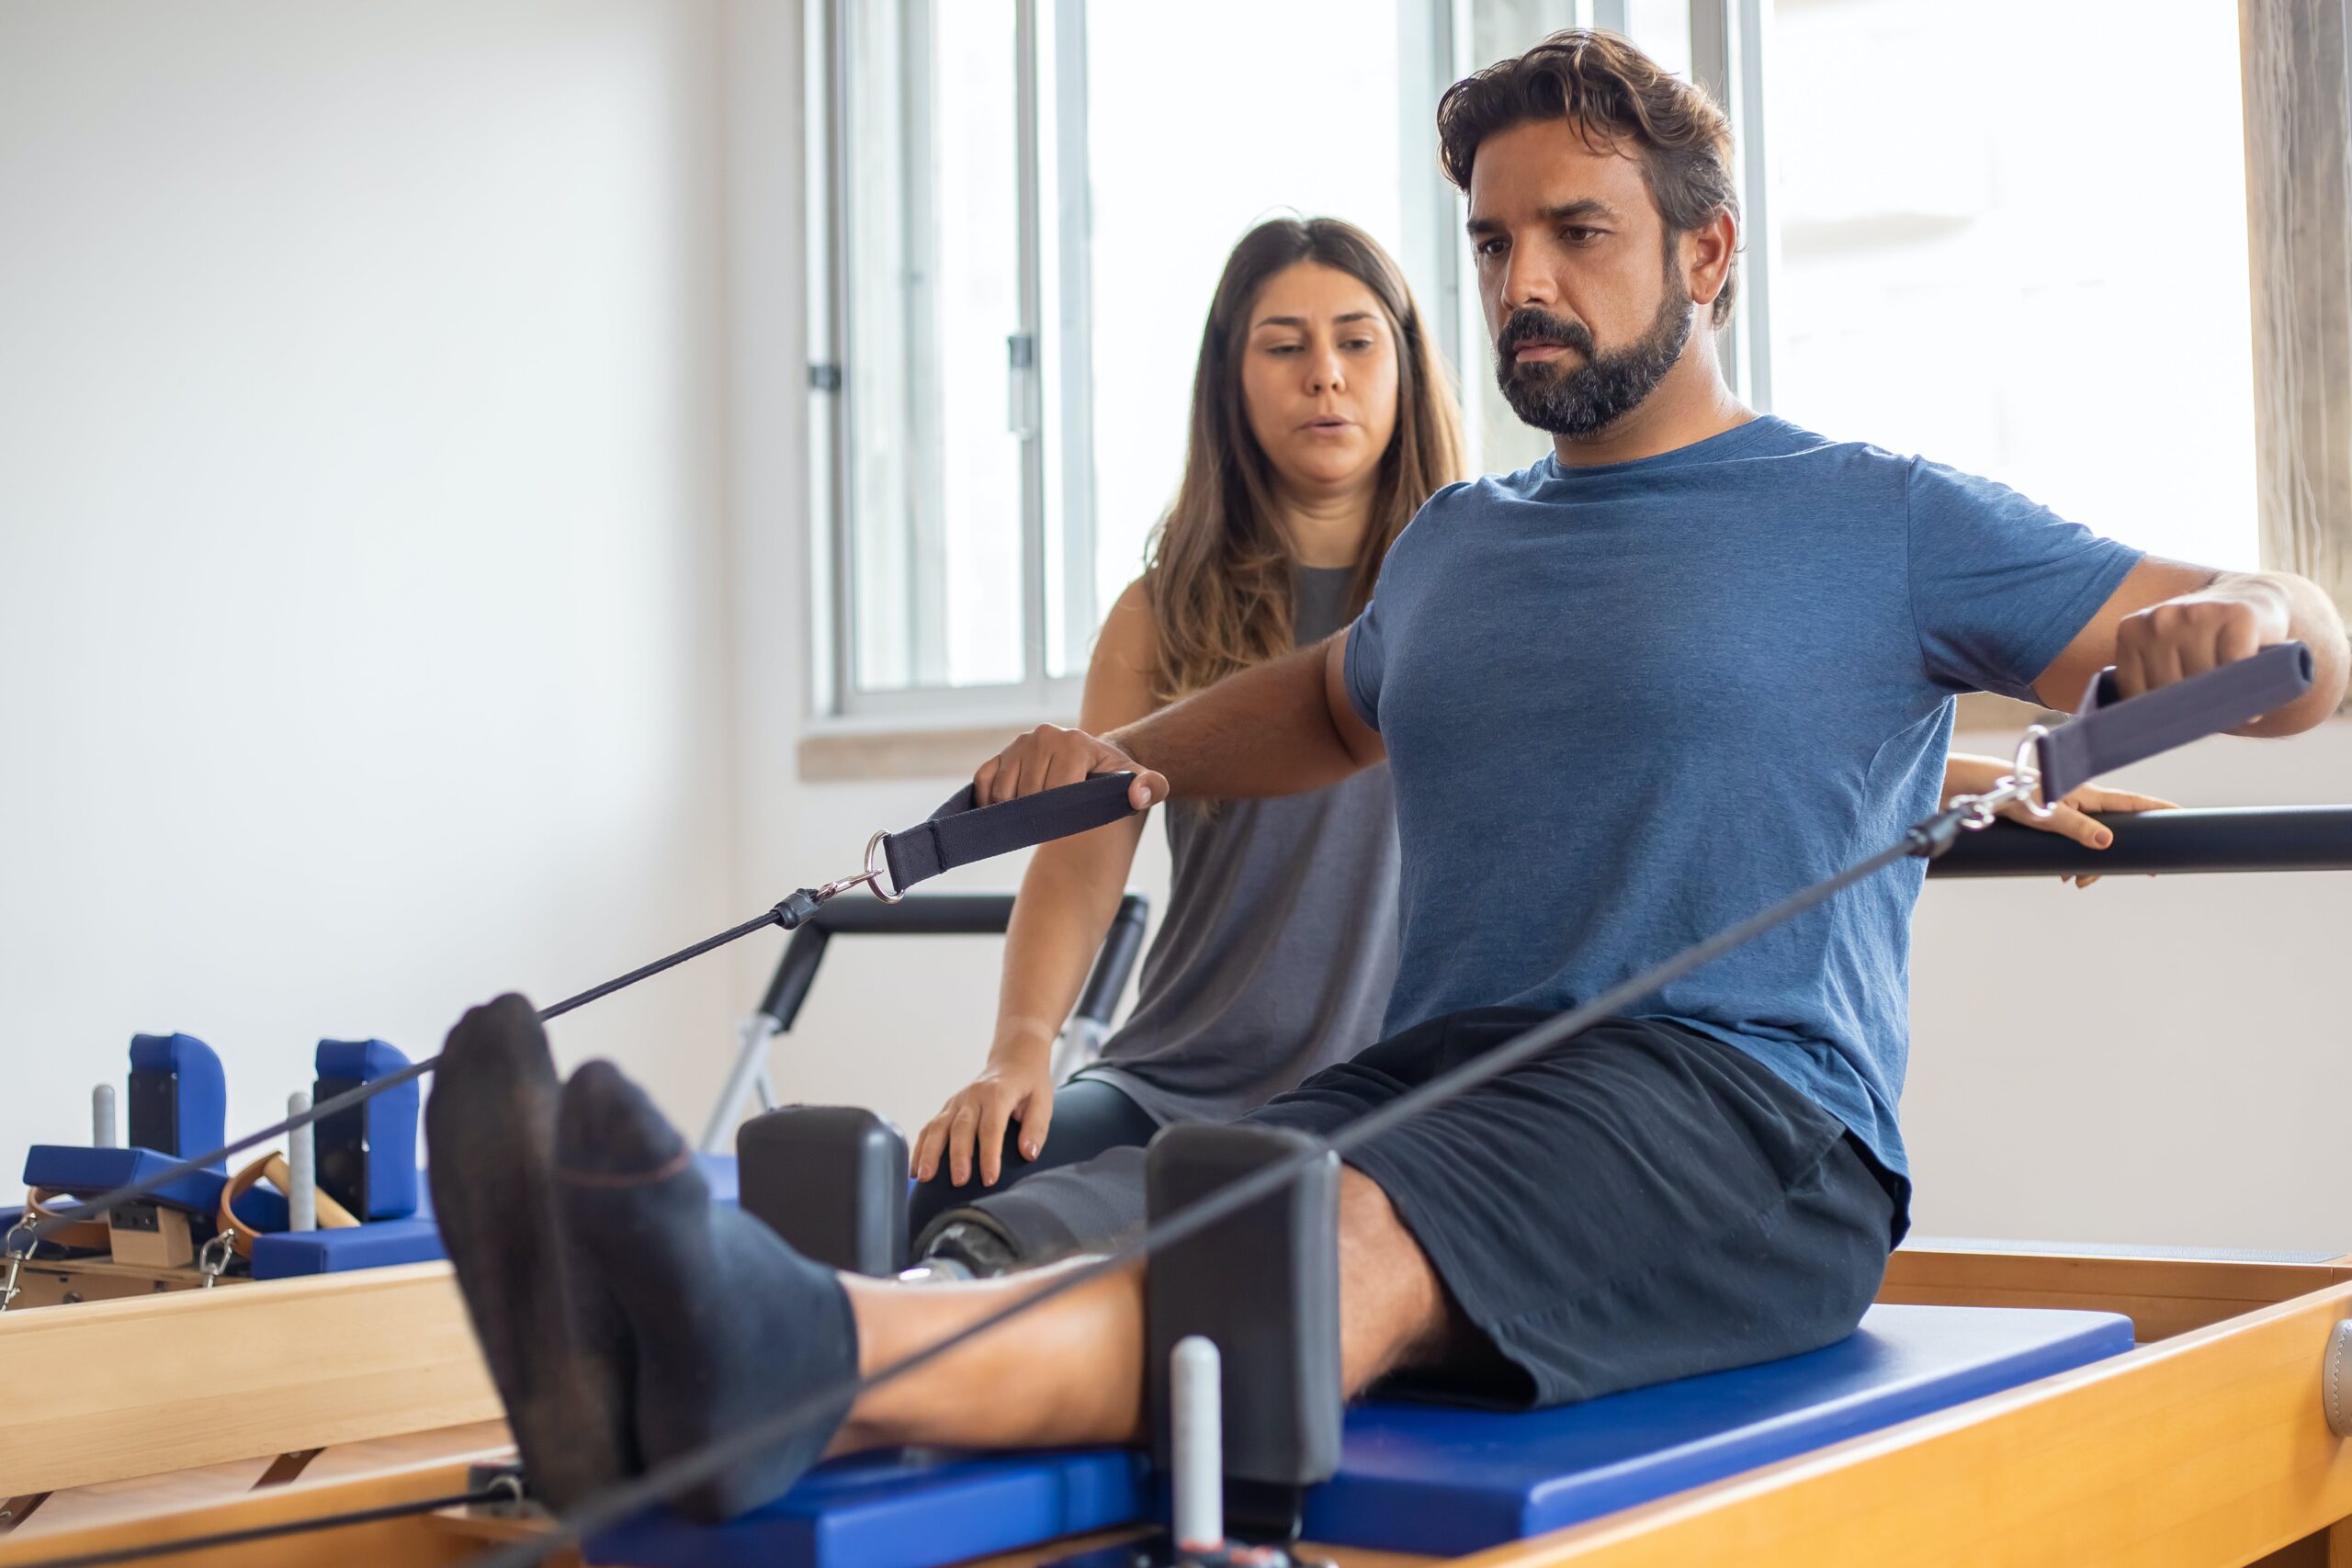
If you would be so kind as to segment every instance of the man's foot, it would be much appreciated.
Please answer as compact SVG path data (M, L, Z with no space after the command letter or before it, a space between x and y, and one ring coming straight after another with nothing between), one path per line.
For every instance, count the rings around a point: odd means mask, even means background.
M537 1013L523 997L509 994L467 1012L447 1038L424 1115L431 1189L439 1229L535 1492L560 1511L637 1470L628 1402L631 1378L624 1326L616 1308L588 1272L565 1258L553 1180L555 1125L560 1083Z
M835 1273L798 1256L764 1224L736 1208L714 1206L686 1143L638 1089L607 1062L590 1062L564 1086L558 1122L557 1161L563 1223L572 1244L592 1261L627 1315L637 1355L636 1435L648 1464L660 1464L766 1418L823 1385L846 1382L857 1369L857 1335L847 1297ZM849 1410L846 1392L826 1419L775 1449L734 1466L680 1497L683 1511L710 1520L731 1517L779 1496L818 1458Z

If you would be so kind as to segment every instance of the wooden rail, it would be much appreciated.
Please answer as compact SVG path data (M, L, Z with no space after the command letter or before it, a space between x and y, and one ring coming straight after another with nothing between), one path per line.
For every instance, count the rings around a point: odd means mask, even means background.
M432 1263L0 1314L0 1498L496 1418L503 1413L469 1326L454 1277L447 1263Z
M2352 1314L2352 1269L2344 1259L2314 1264L1922 1251L1899 1255L1883 1299L1943 1303L2088 1307L2128 1312L2158 1344L1588 1524L1461 1559L1459 1568L1680 1568L1700 1563L1781 1568L1869 1562L1874 1568L2069 1568L2094 1562L2158 1568L2232 1568L2290 1548L2312 1564L2352 1562L2343 1529L2332 1546L2323 1534L2352 1514L2352 1448L2327 1429L2318 1394L2324 1344L2335 1323ZM456 1477L447 1467L357 1482L297 1483L229 1503L12 1544L0 1537L0 1568L62 1552L150 1541L368 1506L390 1495L430 1496ZM309 1555L175 1558L191 1567L332 1561L345 1568L458 1562L514 1526L423 1518L311 1540ZM1346 1550L1329 1553L1345 1568L1384 1568L1429 1560ZM1068 1541L989 1561L990 1568L1048 1562L1072 1548Z

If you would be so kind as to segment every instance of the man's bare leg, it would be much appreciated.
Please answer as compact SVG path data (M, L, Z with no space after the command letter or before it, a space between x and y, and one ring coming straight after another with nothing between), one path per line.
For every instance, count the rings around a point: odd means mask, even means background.
M1129 1269L1082 1286L859 1398L831 1447L834 1453L910 1443L969 1448L1020 1448L1139 1441L1144 1433L1145 1315L1141 1269ZM1351 1167L1342 1170L1339 1195L1342 1378L1351 1395L1390 1371L1441 1359L1457 1334L1450 1304L1433 1269L1379 1187ZM914 1288L844 1276L858 1334L860 1372L867 1375L1041 1288L1051 1269L997 1280Z
M740 1208L714 1206L685 1142L642 1092L606 1063L588 1063L564 1087L557 1117L553 1174L563 1246L542 1254L539 1266L571 1269L581 1292L607 1293L626 1320L637 1359L633 1430L649 1466L683 1459L772 1420L778 1411L838 1391L832 1408L680 1494L679 1504L696 1517L728 1518L778 1496L822 1453L911 1442L985 1448L1130 1441L1143 1435L1146 1328L1141 1271L1133 1269L1078 1288L854 1400L847 1388L853 1371L873 1372L1039 1289L1037 1276L948 1287L905 1287L844 1276L807 1259ZM1430 1363L1451 1344L1447 1299L1427 1261L1374 1182L1351 1169L1340 1183L1341 1373L1351 1393L1397 1366ZM568 1432L538 1432L542 1447L570 1440Z

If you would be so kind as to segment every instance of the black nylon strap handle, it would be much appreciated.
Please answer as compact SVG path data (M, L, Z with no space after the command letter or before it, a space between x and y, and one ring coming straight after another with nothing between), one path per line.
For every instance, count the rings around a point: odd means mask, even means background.
M2297 641L2265 648L2253 656L2125 701L2117 697L2112 667L2092 681L2075 720L2040 738L2036 747L2042 801L2052 802L2105 773L2217 733L2235 729L2289 704L2311 689L2314 666L2310 649Z
M883 847L894 890L900 893L949 869L1100 827L1133 814L1127 796L1135 773L1124 772L1094 775L1077 783L987 807L976 807L975 788L967 784L922 824L885 837Z

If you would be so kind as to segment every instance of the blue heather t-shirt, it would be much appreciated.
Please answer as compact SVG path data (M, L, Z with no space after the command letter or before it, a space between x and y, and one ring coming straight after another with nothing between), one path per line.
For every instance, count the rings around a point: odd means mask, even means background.
M2142 558L1995 483L1763 417L1693 446L1634 463L1568 469L1549 457L1525 470L1440 491L1396 542L1346 649L1347 692L1390 756L1402 849L1400 969L1385 1019L1390 1033L1448 1011L1495 1004L1566 1010L1880 848L1937 808L1957 692L1980 689L2022 697ZM1925 868L1916 860L1890 869L1670 987L1636 1010L1691 1026L1750 1054L1849 1127L1893 1172L1908 1177L1895 1109L1906 1069L1908 925Z

